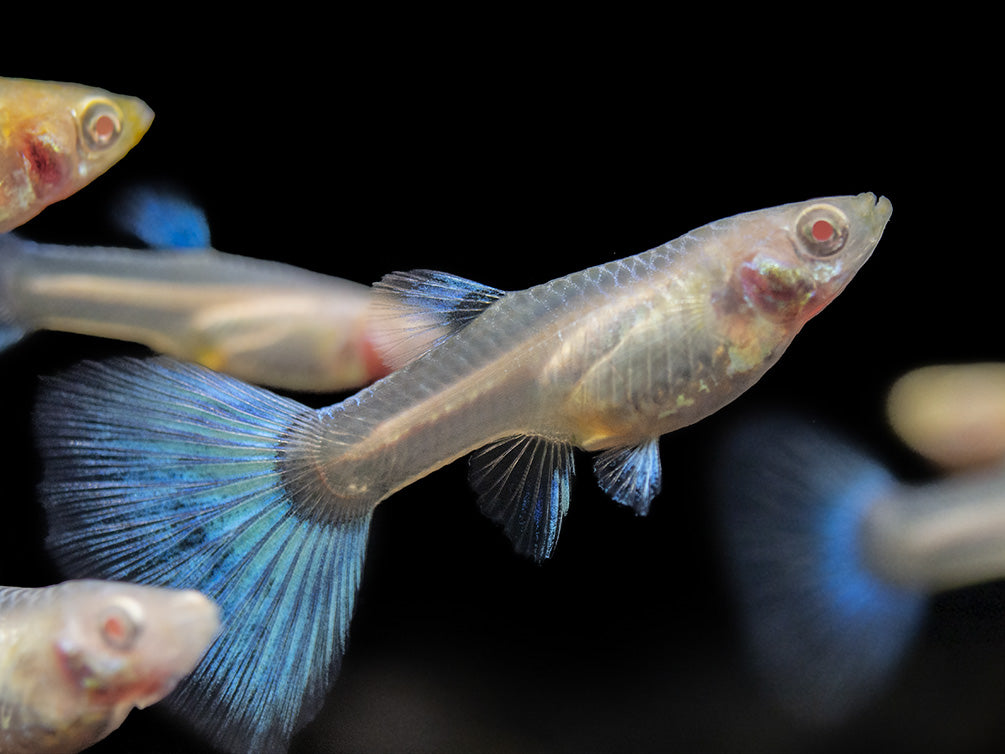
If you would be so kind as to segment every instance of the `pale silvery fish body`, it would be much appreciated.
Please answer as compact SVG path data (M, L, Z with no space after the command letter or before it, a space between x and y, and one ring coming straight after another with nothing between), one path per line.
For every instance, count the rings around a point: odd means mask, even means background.
M163 698L195 666L219 627L217 607L201 593L86 579L41 588L0 587L0 751L4 754L59 754L77 752L95 743L119 726L133 707L145 707Z
M636 446L706 417L743 393L774 364L805 322L833 300L872 253L892 212L888 199L864 195L812 200L744 214L713 222L649 252L590 268L520 292L507 293L439 346L341 404L322 411L316 437L293 432L289 445L292 457L308 454L338 517L362 512L427 473L495 440L527 434L591 451ZM387 306L389 315L401 316L392 289Z
M102 89L75 84L0 77L0 232L5 232L31 219L47 206L72 194L103 173L137 144L152 122L153 113L140 99L112 94Z

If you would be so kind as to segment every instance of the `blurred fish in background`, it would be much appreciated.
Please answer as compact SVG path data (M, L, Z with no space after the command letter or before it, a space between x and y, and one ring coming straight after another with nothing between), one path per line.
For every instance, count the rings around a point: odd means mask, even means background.
M113 94L102 89L75 84L0 77L0 232L5 232L26 222L51 204L67 197L91 182L119 160L137 144L152 123L153 113L140 99Z
M891 427L908 446L933 463L950 471L1000 463L1005 457L1005 363L987 363L927 366L910 371L895 382L887 397L886 410Z
M0 587L0 751L4 754L71 754L88 747L118 728L134 706L142 709L163 699L194 667L220 627L217 607L200 593L115 582L82 580L35 588Z
M902 485L875 458L817 424L780 413L747 419L731 431L719 456L713 481L730 575L736 588L750 658L763 683L782 705L804 718L827 722L841 721L875 699L895 673L920 627L924 608L932 594L1005 577L1005 465L922 484Z
M13 344L33 330L48 329L134 341L161 352L201 364L251 382L289 390L331 392L360 387L388 373L372 343L370 307L373 294L368 286L270 261L225 254L210 248L209 225L201 210L178 195L149 188L133 188L121 200L113 213L121 227L153 248L143 250L34 243L11 234L0 236L0 344Z

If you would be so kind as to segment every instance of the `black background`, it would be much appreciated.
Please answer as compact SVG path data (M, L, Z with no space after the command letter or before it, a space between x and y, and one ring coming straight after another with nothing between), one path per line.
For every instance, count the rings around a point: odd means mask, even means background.
M144 98L158 114L145 139L104 177L21 228L31 238L73 244L121 243L106 218L117 192L139 182L166 182L186 191L207 210L216 248L247 256L276 259L366 283L397 269L439 268L505 289L526 287L588 266L643 251L716 218L811 197L872 191L892 199L894 216L876 253L841 297L807 326L778 365L732 407L662 440L664 486L648 518L640 519L602 497L581 455L572 506L554 559L540 568L513 555L501 532L479 515L459 462L413 485L378 507L344 669L320 717L294 741L294 752L413 751L839 751L868 749L981 751L1005 746L1005 594L998 583L937 597L922 635L888 693L843 727L804 727L770 707L742 666L708 495L710 448L744 409L783 404L835 425L872 446L903 477L922 480L934 474L899 445L882 420L884 391L903 370L928 363L1001 358L1001 158L991 73L977 45L953 53L915 38L896 55L884 53L906 30L846 24L755 31L739 46L705 28L665 30L642 18L627 31L595 17L589 31L539 19L395 18L394 23L320 22L307 16L245 28L191 30L163 42L140 32L68 58L11 58L5 75L77 81ZM144 351L139 346L42 332L0 356L10 447L1 460L4 511L0 534L0 584L39 585L61 580L43 553L44 522L33 493L39 471L31 440L30 409L37 378L83 358ZM153 710L134 715L94 752L208 752L167 716ZM316 407L340 398L298 395Z

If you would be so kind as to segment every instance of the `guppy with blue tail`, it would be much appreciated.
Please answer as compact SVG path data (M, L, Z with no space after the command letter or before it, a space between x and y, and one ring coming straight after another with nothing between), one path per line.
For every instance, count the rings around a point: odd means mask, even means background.
M382 316L403 324L399 337L384 338L384 360L402 368L339 404L318 411L204 369L166 359L119 360L81 365L44 385L35 418L45 465L41 494L49 519L49 547L67 572L198 588L221 604L226 629L170 703L219 746L241 752L283 750L294 731L315 714L341 663L373 508L396 491L473 450L469 474L485 514L500 522L518 550L540 561L552 553L569 500L574 447L600 452L593 464L599 484L618 502L644 514L661 486L658 437L713 413L755 383L778 358L806 321L836 297L874 250L892 211L888 200L866 194L790 204L717 221L652 250L511 294L430 270L391 274L378 285Z

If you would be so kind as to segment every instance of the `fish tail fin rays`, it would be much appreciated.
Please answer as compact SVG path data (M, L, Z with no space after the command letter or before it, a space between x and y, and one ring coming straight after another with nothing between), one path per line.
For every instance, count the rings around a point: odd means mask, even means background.
M574 474L574 460L571 445L537 436L518 436L494 442L473 454L469 462L469 479L478 496L479 505L488 517L500 524L518 552L540 562L550 557L557 542L562 521L569 507L571 482Z
M850 715L876 695L891 677L921 623L926 596L886 582L869 570L861 546L862 520L873 502L897 486L883 467L845 443L793 417L773 416L741 425L724 442L715 467L715 495L729 568L740 603L740 620L752 666L781 705L795 715L819 723L836 722Z
M26 336L31 330L18 317L12 297L16 282L10 278L16 274L15 269L21 256L35 245L11 233L0 234L0 352L14 345Z
M224 627L195 670L165 702L220 748L233 752L285 752L292 734L315 714L339 669L364 559L370 516L312 516L320 495L311 485L308 470L290 467L296 456L285 452L289 433L311 433L317 419L313 409L200 367L158 358L145 360L123 359L81 364L42 385L35 417L38 442L45 462L40 491L49 524L48 547L60 565L73 577L89 576L200 590L219 604Z
M498 299L505 295L504 291L446 273L420 269L407 272L390 273L374 284L375 298L372 307L371 337L380 357L391 370L398 369L431 349L461 329Z
M153 249L200 250L211 247L209 224L204 211L179 193L167 189L145 186L132 189L122 195L116 203L112 213L112 220L122 232L134 237Z
M659 437L638 445L617 447L599 453L594 460L594 471L599 485L612 499L621 504L632 508L637 515L643 516L648 514L651 502L660 491L662 475L659 453Z

